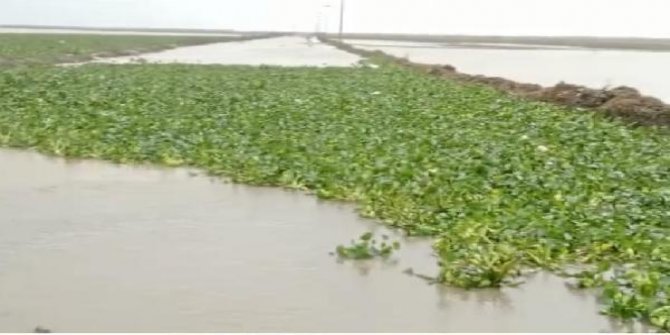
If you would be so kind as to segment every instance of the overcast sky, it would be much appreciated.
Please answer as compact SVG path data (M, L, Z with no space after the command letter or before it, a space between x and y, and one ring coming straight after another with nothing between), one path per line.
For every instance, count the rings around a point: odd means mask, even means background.
M670 0L346 0L345 31L365 32L455 34L541 35L565 35L670 37ZM339 10L339 0L0 0L0 24L66 25L70 26L194 28L253 30L315 30L321 12L320 26L333 31L337 29ZM329 3L333 4L329 9L322 6Z

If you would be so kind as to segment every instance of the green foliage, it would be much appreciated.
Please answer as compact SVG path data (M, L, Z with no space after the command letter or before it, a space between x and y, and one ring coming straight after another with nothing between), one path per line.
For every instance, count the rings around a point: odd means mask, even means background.
M661 273L652 271L624 270L619 270L612 280L605 281L604 288L604 296L608 306L604 313L626 319L638 318L647 320L654 325L666 330L670 330L670 307L668 304L670 301L670 287L667 276Z
M520 275L520 264L519 259L516 255L516 250L508 245L502 244L474 244L464 247L459 243L451 243L444 239L440 239L436 245L441 261L441 271L439 277L441 281L453 284L461 287L468 288L500 287L514 277Z
M311 191L320 197L356 201L363 216L375 217L412 235L434 236L442 270L438 278L443 282L468 287L500 286L515 277L523 267L557 270L568 264L584 264L596 269L582 275L583 286L603 288L609 314L644 319L662 326L667 322L670 272L670 138L655 129L630 128L589 113L511 98L487 88L461 85L389 66L352 69L264 68L172 65L88 65L82 67L4 71L0 76L0 145L29 148L61 156L104 159L119 162L193 166L249 184L281 186Z
M230 40L236 38L216 37L176 36L134 36L61 34L0 34L0 67L7 66L51 64L61 62L74 62L88 60L95 56L133 55L141 52L155 51L178 46L210 43Z
M383 241L378 242L373 238L373 233L369 232L360 236L358 240L352 240L349 246L340 245L336 247L336 252L339 257L346 259L362 260L377 257L387 258L396 250L400 249L400 245L398 241L388 242L388 237L383 235Z
M670 330L670 306L663 306L652 311L650 316L650 320L652 324L658 327L667 331Z

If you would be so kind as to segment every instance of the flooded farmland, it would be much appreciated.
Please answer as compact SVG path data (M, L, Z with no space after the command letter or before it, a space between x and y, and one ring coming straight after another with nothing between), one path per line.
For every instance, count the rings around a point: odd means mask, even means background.
M178 48L155 53L141 55L141 60L153 63L211 64L246 65L310 66L333 66L346 67L351 66L359 62L361 58L355 55L338 50L331 46L321 43L314 38L307 39L302 37L292 36L254 40L236 43L218 43L189 47ZM137 56L99 59L99 62L123 64L135 61Z
M186 169L122 166L96 161L71 161L23 151L0 150L0 299L0 331L29 331L38 325L62 332L225 331L461 331L465 332L516 331L622 331L633 330L600 315L593 293L567 289L562 279L538 273L519 288L467 291L430 284L402 272L411 267L415 273L431 275L438 271L429 240L406 239L372 221L360 219L350 205L319 201L313 196L271 188L260 188L229 184ZM367 231L390 234L401 241L402 248L390 261L341 262L329 254L337 246Z
M117 30L109 29L105 30L87 29L74 29L60 28L58 29L36 28L2 27L0 27L0 33L25 34L63 34L86 35L108 35L141 36L198 36L233 37L241 36L241 34L232 32L228 33L220 32L182 32L160 31L143 31L121 30Z
M439 270L429 239L406 238L374 221L361 219L350 205L319 200L313 196L279 189L242 186L206 176L198 170L108 164L100 161L82 161L51 158L30 151L0 150L0 331L30 331L38 325L55 331L88 332L324 331L503 332L592 332L647 331L644 327L622 323L601 315L595 292L568 289L565 279L542 273L529 277L522 286L468 291L429 283L409 272L433 277ZM280 38L180 48L142 56L146 61L162 63L229 64L348 67L361 59L313 40L293 36ZM390 235L403 246L389 261L342 262L331 254L335 248L368 231ZM474 53L494 49L498 52L575 52L584 50L545 46L534 48L510 44L453 46L452 50ZM358 95L367 115L384 109L385 104L370 104L387 95L384 90L369 90L366 85ZM285 107L284 113L304 103L304 96L263 106L263 95L256 95L249 110L258 113L260 106ZM294 112L295 116L339 109L324 100ZM159 96L137 110L158 110L166 94L143 92L140 97ZM197 87L227 91L221 82L205 81ZM408 96L394 102L421 101L421 111L429 98ZM409 91L407 77L400 77L397 93ZM187 119L194 109L185 94L186 107L179 111ZM319 92L358 92L349 84L344 91L334 86ZM123 106L128 91L112 101L106 106ZM105 60L114 63L127 63L133 59L124 57ZM314 120L320 126L343 118ZM8 105L22 113L24 102ZM216 100L212 106L221 107L228 100ZM420 43L403 49L424 49ZM350 148L352 143L343 140L342 147ZM539 144L538 153L550 149ZM462 72L472 72L453 62ZM35 101L29 97L15 101ZM365 85L375 84L369 77Z
M462 73L501 77L517 81L551 86L562 81L594 88L613 87L624 85L639 89L644 94L659 98L670 103L670 90L667 85L667 79L670 75L670 52L661 51L611 50L561 46L518 44L473 43L436 43L364 40L344 40L356 47L371 50L380 50L398 57L406 57L415 62L433 64L449 64L455 66Z

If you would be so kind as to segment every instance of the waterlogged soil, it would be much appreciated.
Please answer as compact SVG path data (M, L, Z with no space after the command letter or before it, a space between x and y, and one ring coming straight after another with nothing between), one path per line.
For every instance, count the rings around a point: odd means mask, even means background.
M646 330L642 327L621 324L598 314L599 308L592 292L570 290L563 279L540 273L528 278L526 283L518 288L466 291L428 283L405 272L410 266L414 273L432 275L438 271L428 239L407 239L372 221L360 219L351 206L318 200L314 196L277 189L243 186L208 177L195 170L148 167L121 166L95 161L77 161L52 158L26 151L0 150L0 332L28 332L39 326L62 332L334 331L392 331L531 332L536 331L581 332ZM402 248L388 261L342 262L330 254L336 246L367 231L390 234L401 241Z
M397 41L351 40L344 41L358 48L369 50L379 50L397 57L405 57L414 62L430 64L450 64L463 73L500 77L522 82L536 83L545 86L550 86L563 82L595 88L627 86L640 90L642 94L656 97L670 104L670 90L667 86L667 79L670 75L670 51L616 50L591 49L584 47L577 47L534 45L529 44L521 45L482 43L429 43Z

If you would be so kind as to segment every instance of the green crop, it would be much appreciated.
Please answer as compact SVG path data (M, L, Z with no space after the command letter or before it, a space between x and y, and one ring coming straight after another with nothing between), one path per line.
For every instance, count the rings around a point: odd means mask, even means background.
M186 36L133 36L56 34L0 34L0 67L7 66L45 64L49 64L61 62L74 62L88 60L96 56L101 57L107 56L130 55L142 52L155 51L179 46L201 44L234 40L239 39L234 37L208 37Z
M280 186L311 191L319 196L356 202L363 216L374 217L411 235L436 237L435 247L441 266L440 281L465 287L501 286L529 267L558 271L564 266L578 264L585 268L579 279L582 286L601 288L610 315L643 319L659 326L668 328L670 297L670 137L655 129L631 128L587 112L516 99L483 87L462 85L393 67L337 69L163 65L91 65L75 68L29 69L6 71L0 75L0 145L27 148L61 156L104 159L124 163L152 163L193 166L249 184Z
M336 252L339 257L346 259L362 260L377 257L387 258L396 250L400 249L400 244L396 241L392 242L388 241L388 236L384 235L382 237L382 241L377 241L374 237L373 233L367 232L359 237L358 240L351 241L349 246L340 245L336 247Z

